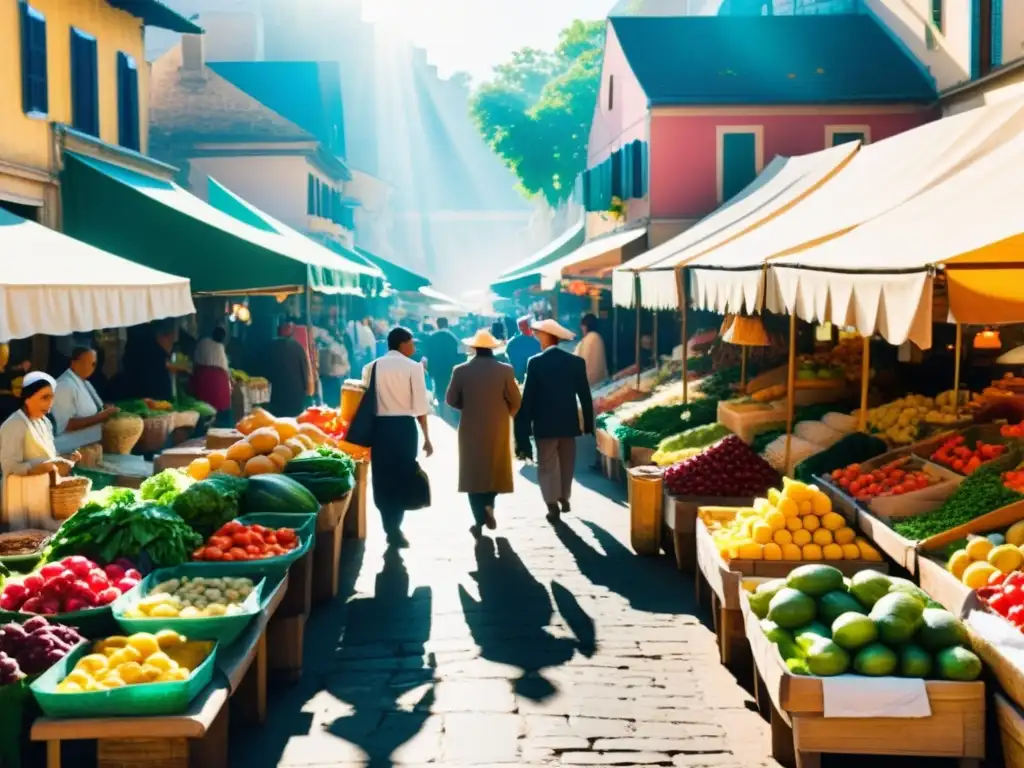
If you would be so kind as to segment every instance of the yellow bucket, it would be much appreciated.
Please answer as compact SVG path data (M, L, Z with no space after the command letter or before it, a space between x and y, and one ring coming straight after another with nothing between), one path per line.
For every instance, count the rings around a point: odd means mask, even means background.
M341 420L350 424L357 411L362 399L365 389L360 381L350 380L343 383L341 394L340 411Z
M663 515L663 478L661 470L655 467L632 467L628 472L628 492L631 521L631 546L638 555L647 556L658 555L661 550Z

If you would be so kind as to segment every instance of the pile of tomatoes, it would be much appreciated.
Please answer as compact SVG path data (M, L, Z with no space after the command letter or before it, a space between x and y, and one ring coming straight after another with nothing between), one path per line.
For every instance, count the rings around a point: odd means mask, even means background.
M231 521L222 526L207 542L193 554L193 560L224 562L258 560L281 556L298 547L298 537L295 530L287 528L271 529L258 524L244 525L237 521Z
M344 439L349 425L341 419L340 410L324 406L311 406L296 418L298 423L308 423L316 426L327 435L339 439Z
M970 475L984 463L998 458L1004 454L1008 448L1004 445L986 443L978 439L973 449L966 445L966 439L962 436L954 436L945 441L931 456L931 460L966 475Z
M922 470L908 469L907 465L911 461L911 457L903 457L874 470L866 470L856 463L842 469L836 469L831 474L831 478L834 483L858 500L869 500L880 496L899 495L927 488L937 482L937 478Z

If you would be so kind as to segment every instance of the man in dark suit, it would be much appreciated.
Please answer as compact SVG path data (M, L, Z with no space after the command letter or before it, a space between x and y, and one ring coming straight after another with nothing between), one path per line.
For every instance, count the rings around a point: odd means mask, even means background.
M533 324L532 328L542 347L542 352L528 360L522 405L515 421L517 456L531 458L530 435L536 439L537 446L538 482L548 510L548 520L556 523L561 513L570 511L570 498L576 457L576 438L583 434L592 434L594 429L593 405L584 360L558 347L559 342L573 339L574 334L555 321L549 319Z

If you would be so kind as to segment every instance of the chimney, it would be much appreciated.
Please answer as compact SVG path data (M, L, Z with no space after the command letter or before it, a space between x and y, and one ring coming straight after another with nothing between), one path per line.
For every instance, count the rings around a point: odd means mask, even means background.
M186 34L182 36L182 64L181 69L183 73L198 74L202 74L205 69L205 42L203 34Z

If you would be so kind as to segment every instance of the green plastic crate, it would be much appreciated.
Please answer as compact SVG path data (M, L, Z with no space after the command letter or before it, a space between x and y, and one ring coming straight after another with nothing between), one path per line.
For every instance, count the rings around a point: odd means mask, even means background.
M82 657L91 651L91 646L81 646L40 676L30 687L37 702L46 716L56 718L82 718L174 715L184 713L196 697L212 680L218 647L216 644L210 654L186 681L137 684L104 691L72 693L57 692L57 687Z
M260 513L236 518L244 524L260 524L269 527L287 527L296 530L299 541L299 546L287 553L277 557L237 562L200 562L185 564L181 568L191 568L202 566L211 568L210 575L219 576L240 576L255 572L269 577L284 573L297 561L308 553L315 537L315 525L316 515L303 516L286 514ZM310 518L298 525L296 519L302 517ZM287 519L291 523L280 523Z
M137 589L114 602L111 607L114 619L127 634L138 632L156 632L163 629L173 629L190 640L217 640L223 647L231 644L243 633L256 615L260 613L265 577L255 567L244 573L226 574L214 564L195 563L172 568L158 570L145 577ZM153 587L171 579L179 579L184 576L218 578L250 578L254 584L254 589L241 605L243 612L238 615L196 618L136 618L124 616L127 610L148 595Z

